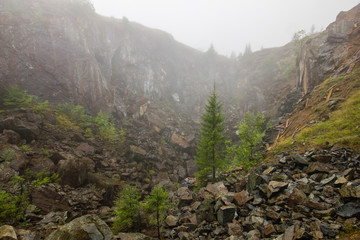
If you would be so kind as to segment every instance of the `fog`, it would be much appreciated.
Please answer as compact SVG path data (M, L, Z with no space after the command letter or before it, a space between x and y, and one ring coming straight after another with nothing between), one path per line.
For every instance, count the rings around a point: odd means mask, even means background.
M132 21L142 24L148 27L160 29L172 34L176 40L197 49L205 51L213 44L217 52L224 55L230 55L232 51L238 54L244 51L246 44L250 43L253 51L265 48L281 46L291 41L294 33L300 30L310 32L313 25L316 32L325 29L331 22L335 21L337 14L341 11L346 11L358 4L359 0L270 0L145 0L92 0L95 8L99 14L119 18L125 17Z

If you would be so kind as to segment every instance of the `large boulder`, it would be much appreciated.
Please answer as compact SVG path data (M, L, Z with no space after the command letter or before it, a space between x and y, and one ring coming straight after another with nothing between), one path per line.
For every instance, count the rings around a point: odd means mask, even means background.
M32 140L37 139L40 133L40 131L37 125L37 124L26 121L24 121L18 118L14 117L9 117L5 119L0 121L0 131L7 129L12 130L18 133L22 138L26 139L27 142L31 142Z
M124 186L123 182L121 182L112 178L109 178L98 173L89 173L88 176L88 180L90 184L93 184L99 188L104 190L105 192L103 196L105 203L111 205L116 197L118 192Z
M7 163L10 168L16 171L23 171L27 167L29 160L27 157L17 146L13 145L11 146L0 150L0 162L5 161L5 163Z
M69 223L62 226L47 237L46 240L113 240L113 235L110 229L103 220L102 220L96 215L86 215L75 219Z
M39 157L41 158L34 158L30 159L29 166L30 169L34 172L41 172L39 171L44 170L51 173L55 172L55 165L51 159L43 157Z
M4 143L15 144L19 144L21 141L21 136L17 133L15 131L11 130L4 129L2 134L0 136L0 141Z
M68 202L65 196L60 195L57 191L49 186L43 186L31 192L32 205L33 204L38 207L41 211L47 213L57 211L69 211L71 210Z
M17 240L17 236L15 230L12 226L8 225L4 225L0 227L0 239L5 240Z
M74 187L79 187L84 185L87 184L88 180L88 170L87 161L83 161L82 159L63 159L65 160L60 160L57 165L57 172L59 175L61 179L61 183L67 185Z

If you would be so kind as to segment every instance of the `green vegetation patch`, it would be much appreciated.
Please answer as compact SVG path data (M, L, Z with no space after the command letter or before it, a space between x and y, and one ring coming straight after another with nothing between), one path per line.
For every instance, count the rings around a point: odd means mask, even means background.
M360 88L350 95L350 97L344 102L340 104L337 110L329 114L330 118L326 121L316 123L304 129L293 139L288 139L280 143L276 146L275 151L282 149L289 148L300 144L304 146L321 147L327 147L331 143L350 147L356 150L360 150Z

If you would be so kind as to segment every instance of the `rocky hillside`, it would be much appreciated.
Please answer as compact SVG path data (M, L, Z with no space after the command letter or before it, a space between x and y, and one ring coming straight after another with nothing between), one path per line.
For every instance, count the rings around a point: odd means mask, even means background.
M254 171L246 175L241 170L227 173L223 175L223 180L194 192L187 187L181 187L177 191L179 209L165 219L168 226L166 233L169 239L247 239L251 240L266 239L292 240L297 239L359 239L359 222L360 206L359 199L360 195L359 180L360 161L359 155L348 149L335 149L331 151L310 151L302 155L279 155L275 164L263 164Z
M297 72L298 86L302 89L304 93L307 93L337 71L344 71L355 64L359 59L359 41L360 7L358 4L357 6L347 12L341 12L337 17L336 21L328 26L325 31L311 36L305 39L299 56L297 60L298 67ZM347 67L345 69L340 67Z
M1 98L0 123L0 197L1 220L10 213L2 207L9 202L7 197L28 192L28 206L20 217L14 213L18 221L6 220L9 225L0 226L0 239L138 239L152 239L139 233L113 235L108 227L113 225L113 199L126 183L139 184L143 198L155 184L160 184L170 190L174 205L167 217L164 235L167 239L306 239L359 238L359 212L360 152L359 77L360 5L340 15L324 32L309 36L280 48L266 49L231 60L217 54L212 48L204 54L175 41L170 34L131 22L97 15L87 1L63 0L0 0L0 90L2 98L7 87L16 84L29 93L39 97L37 106L8 108ZM247 110L265 111L268 117L284 116L272 130L274 136L268 138L272 146L267 160L248 172L242 170L223 172L218 182L196 191L192 186L180 186L181 180L197 171L194 161L199 121L203 106L215 81L227 116L228 133L234 134L233 128ZM112 115L114 127L123 133L121 141L111 142L104 140L94 118L101 110ZM82 106L71 105L73 109L84 110L85 122L79 121L59 110L59 103L72 102ZM50 177L37 187L33 173L59 174L60 182ZM143 218L144 234L155 235Z

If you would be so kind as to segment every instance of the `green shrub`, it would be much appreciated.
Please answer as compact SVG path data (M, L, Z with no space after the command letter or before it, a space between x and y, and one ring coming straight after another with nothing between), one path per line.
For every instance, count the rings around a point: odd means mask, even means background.
M93 124L93 119L90 115L86 114L86 112L83 106L74 104L75 103L71 102L69 103L64 103L60 104L57 106L57 110L64 115L65 115L69 118L68 119L75 123L77 125L83 128L90 126Z
M248 112L246 113L244 118L237 127L238 129L236 132L239 138L239 144L228 148L229 155L232 156L233 163L236 165L240 165L246 168L250 168L255 165L258 161L262 159L262 156L261 152L257 150L258 146L261 142L262 138L265 134L263 127L265 120L264 116L261 114L256 114Z
M50 158L52 155L52 153L48 150L44 148L41 148L41 154L45 157Z
M97 114L97 115L94 121L96 126L98 129L98 137L103 141L110 142L108 143L116 144L120 143L124 140L125 132L123 129L117 130L114 123L113 119L109 116L101 111Z
M35 173L27 169L23 176L18 175L14 175L12 179L9 183L12 192L0 191L0 223L10 223L12 224L19 221L23 219L26 211L30 204L30 196L31 192L41 186L51 182L58 182L60 177L56 174L51 174L43 170L38 173Z
M28 94L27 91L21 90L17 85L13 85L6 88L5 89L5 95L3 99L4 106L12 108L26 107L30 107L32 106L34 101L34 97Z
M32 151L32 148L26 145L22 145L21 147L20 145L20 149L25 152Z
M9 148L4 148L6 149L3 149L0 155L0 157L3 161L8 162L12 160L13 160L16 155L16 153L13 149Z
M172 207L172 205L169 199L169 195L168 191L159 185L158 185L151 191L150 195L149 195L145 197L145 201L143 205L144 209L147 213L151 214L151 219L150 223L151 225L155 225L157 227L158 237L160 240L160 230L163 223L165 219L167 211Z
M86 128L84 134L85 137L88 138L93 138L94 136L91 129L90 128Z
M75 125L66 115L61 114L56 117L56 118L60 128L64 130L68 130L79 131L80 129L80 127Z
M40 102L36 97L35 100L36 98L36 103L33 107L34 111L37 113L43 114L43 113L51 111L51 107L48 101L47 100L43 102Z
M112 228L115 233L122 231L127 231L131 230L135 228L139 229L140 219L140 190L136 186L126 185L124 189L120 193L118 198L115 202L115 206L116 208L114 213L116 214L116 219Z

